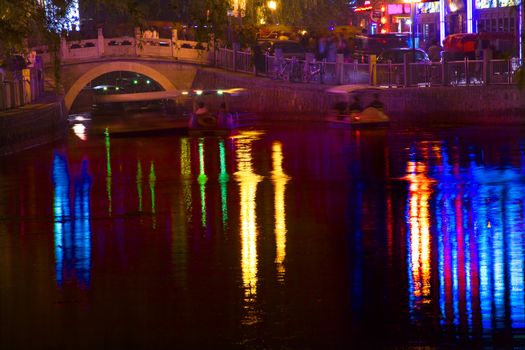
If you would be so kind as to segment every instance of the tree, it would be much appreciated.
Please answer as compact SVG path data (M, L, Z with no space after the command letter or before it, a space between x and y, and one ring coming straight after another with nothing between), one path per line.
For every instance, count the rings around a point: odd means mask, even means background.
M53 45L58 43L61 32L71 27L71 21L76 19L69 16L70 11L75 5L74 0L47 0L43 1L29 0L0 0L0 39L0 58L16 53L26 53L29 44L41 43ZM45 6L41 4L45 2Z

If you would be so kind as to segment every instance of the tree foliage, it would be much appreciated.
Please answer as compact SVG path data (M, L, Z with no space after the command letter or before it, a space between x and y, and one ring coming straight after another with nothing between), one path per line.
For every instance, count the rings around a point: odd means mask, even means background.
M227 0L193 0L189 5L189 22L195 26L198 41L208 42L211 34L217 38L223 38L227 36L228 20L228 13L231 9L231 3Z
M24 44L24 40L30 36L30 35L39 24L42 24L46 14L30 0L21 0L16 2L8 0L0 0L0 38L2 38L0 42L0 53L4 55L10 52L22 50Z
M312 29L327 28L331 25L346 25L350 12L350 8L347 0L289 0L280 2L279 20L283 24L309 28Z

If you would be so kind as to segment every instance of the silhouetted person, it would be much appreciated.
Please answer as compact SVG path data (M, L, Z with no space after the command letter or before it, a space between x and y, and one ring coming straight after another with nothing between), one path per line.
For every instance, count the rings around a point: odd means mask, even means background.
M253 64L254 62L256 76L257 76L261 73L265 73L265 56L260 45L255 45L253 48Z
M208 113L208 109L206 107L204 102L200 101L201 102L198 102L196 111L195 112L196 115L203 115Z
M229 113L225 102L222 102L219 107L217 118L218 122L218 126L221 128L225 128L229 129L233 127L233 122L231 113Z
M440 46L436 40L433 40L431 45L430 46L427 51L429 57L432 62L439 62L441 59L441 52L443 51L443 47Z
M353 98L353 102L349 105L349 112L352 113L361 112L362 110L362 106L360 100L358 96L354 96Z
M373 107L379 110L383 110L384 108L384 104L379 99L379 95L378 93L374 93L373 95L373 99L369 105L368 107Z
M343 101L340 101L335 103L334 108L337 112L337 118L339 119L343 119L347 108L347 103Z

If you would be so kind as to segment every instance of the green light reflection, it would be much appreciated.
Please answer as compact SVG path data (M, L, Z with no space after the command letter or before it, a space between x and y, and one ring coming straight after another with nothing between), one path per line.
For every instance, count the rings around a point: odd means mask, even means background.
M201 204L201 223L203 227L206 227L206 220L207 222L206 213L206 205L205 186L208 179L205 173L204 156L204 139L200 137L198 146L199 156L199 171L198 182L200 186Z
M143 211L142 201L143 202L142 186L143 182L143 175L140 160L138 160L137 163L137 174L136 176L137 190L139 202L138 208L139 212Z
M109 130L110 129L106 128L104 133L105 137L106 159L106 189L108 201L108 215L111 216L112 214L112 174L110 156L110 139Z
M226 169L226 160L225 147L225 143L222 138L219 142L220 167L219 181L221 190L221 204L222 218L223 230L226 231L228 222L227 194L227 184L229 180L229 176Z
M187 221L191 223L192 217L191 213L192 211L192 206L191 183L191 158L190 145L187 138L181 138L181 163L182 187L183 196L187 215Z

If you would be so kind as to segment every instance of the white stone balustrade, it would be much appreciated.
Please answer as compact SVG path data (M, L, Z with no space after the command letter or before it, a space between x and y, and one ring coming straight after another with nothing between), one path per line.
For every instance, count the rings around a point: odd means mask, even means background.
M108 57L140 57L149 58L172 59L190 63L207 64L211 64L213 57L212 50L208 50L208 43L200 43L195 41L181 40L177 40L176 35L171 38L143 38L138 35L134 37L127 36L112 38L104 38L102 30L98 30L98 37L94 39L72 40L67 40L67 37L62 38L60 48L60 58L62 62L69 63ZM46 64L51 62L52 56L46 46L40 46L34 48L41 56Z

